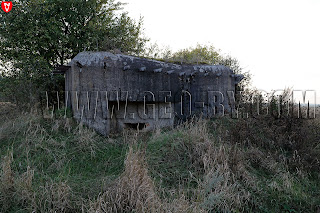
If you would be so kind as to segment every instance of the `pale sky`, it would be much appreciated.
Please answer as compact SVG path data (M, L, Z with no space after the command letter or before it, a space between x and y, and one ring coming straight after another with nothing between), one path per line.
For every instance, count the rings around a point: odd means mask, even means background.
M144 17L145 35L161 46L168 46L173 50L178 50L199 44L211 44L225 53L237 58L245 69L250 71L253 76L253 86L267 91L291 87L304 90L316 90L319 97L320 93L320 0L241 0L200 0L196 1L180 0L163 0L159 1L143 0L127 0L127 4L124 9L129 12L129 16L136 19L140 16ZM316 102L320 104L320 97Z

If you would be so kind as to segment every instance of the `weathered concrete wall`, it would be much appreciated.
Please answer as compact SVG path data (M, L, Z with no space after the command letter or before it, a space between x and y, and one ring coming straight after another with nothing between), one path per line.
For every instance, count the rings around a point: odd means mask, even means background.
M232 107L228 98L228 92L234 92L236 84L241 80L242 76L234 74L232 70L224 66L218 65L180 65L118 54L116 55L107 52L81 52L70 63L71 67L66 74L66 89L69 93L68 98L69 105L72 109L75 117L93 127L103 134L107 134L113 130L120 130L135 123L147 124L148 128L168 126L172 126L177 117L183 119L192 114L200 112L206 116L210 116L214 114L216 110L223 110L229 111ZM149 108L153 107L155 112L150 115L151 109L147 110L144 109L147 103ZM144 115L145 111L149 112L148 116Z

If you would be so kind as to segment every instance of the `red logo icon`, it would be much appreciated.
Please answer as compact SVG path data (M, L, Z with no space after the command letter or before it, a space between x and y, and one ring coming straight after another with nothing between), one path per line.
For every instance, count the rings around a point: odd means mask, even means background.
M1 6L3 10L3 11L7 13L11 11L12 7L12 2L10 1L6 2L2 2L1 5Z

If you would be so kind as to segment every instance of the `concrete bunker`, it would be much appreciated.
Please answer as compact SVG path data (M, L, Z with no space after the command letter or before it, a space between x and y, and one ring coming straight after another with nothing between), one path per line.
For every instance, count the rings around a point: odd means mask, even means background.
M126 128L145 130L171 126L178 122L196 114L201 114L205 117L212 117L219 113L229 112L234 106L234 101L231 94L235 93L235 85L239 83L243 77L234 73L230 68L222 65L192 65L168 63L154 60L106 52L80 52L70 63L68 68L64 67L66 96L66 105L71 108L75 118L102 134L107 135L112 132L120 131Z

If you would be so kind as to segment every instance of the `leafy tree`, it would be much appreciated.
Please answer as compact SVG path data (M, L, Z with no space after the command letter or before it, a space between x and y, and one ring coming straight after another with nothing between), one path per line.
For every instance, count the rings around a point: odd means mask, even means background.
M53 67L60 64L66 64L76 55L81 51L100 50L111 50L115 48L119 49L130 54L139 54L142 50L147 40L142 35L142 19L136 21L130 18L127 13L121 11L123 4L114 0L16 0L14 4L12 11L8 13L0 12L0 65L10 62L11 66L10 71L4 73L5 80L1 81L0 89L7 94L15 96L21 93L25 96L32 94L36 91L47 90L53 86L57 89L59 86L58 82L63 85L62 81L51 75ZM20 89L27 87L26 82L29 82L28 87L31 91L27 92Z
M42 57L49 65L64 64L81 51L86 50L109 50L113 48L122 48L122 51L133 53L139 53L142 49L147 39L141 38L142 22L141 18L137 23L129 17L126 12L119 13L123 4L112 0L20 0L13 3L14 7L10 13L0 13L0 52L1 60L8 61L20 62L32 57Z
M171 51L167 46L163 50L156 44L152 44L146 49L144 57L153 58L170 62L176 63L203 64L220 65L224 65L228 67L233 70L237 74L243 74L244 78L238 86L238 90L247 90L251 82L251 74L245 71L241 66L239 61L235 58L231 56L222 54L220 50L211 45L201 45L199 44L195 47L191 47L180 50L176 52Z
M172 60L175 60L180 61L183 63L199 63L212 64L216 64L221 57L220 53L219 52L215 47L211 45L212 46L199 45L199 44L194 48L190 47L190 48L183 49L176 52L172 55Z
M224 65L228 67L234 71L234 73L244 75L244 77L236 87L236 91L242 91L241 94L236 94L236 100L239 108L240 107L248 106L244 103L251 103L252 97L258 93L250 87L251 81L251 75L248 71L244 71L244 70L241 66L239 61L235 58L229 55L223 55L220 50L216 49L213 45L202 45L198 44L196 47L192 47L180 50L172 54L171 55L169 61L175 62L186 63L208 64L217 65Z
M242 74L244 77L237 86L238 86L238 90L243 91L247 92L245 93L251 93L252 91L250 90L253 90L249 87L251 84L251 74L249 71L245 71L238 60L238 59L235 58L229 55L225 56L221 56L221 54L217 61L217 64L225 65L234 71L234 73L238 74Z

